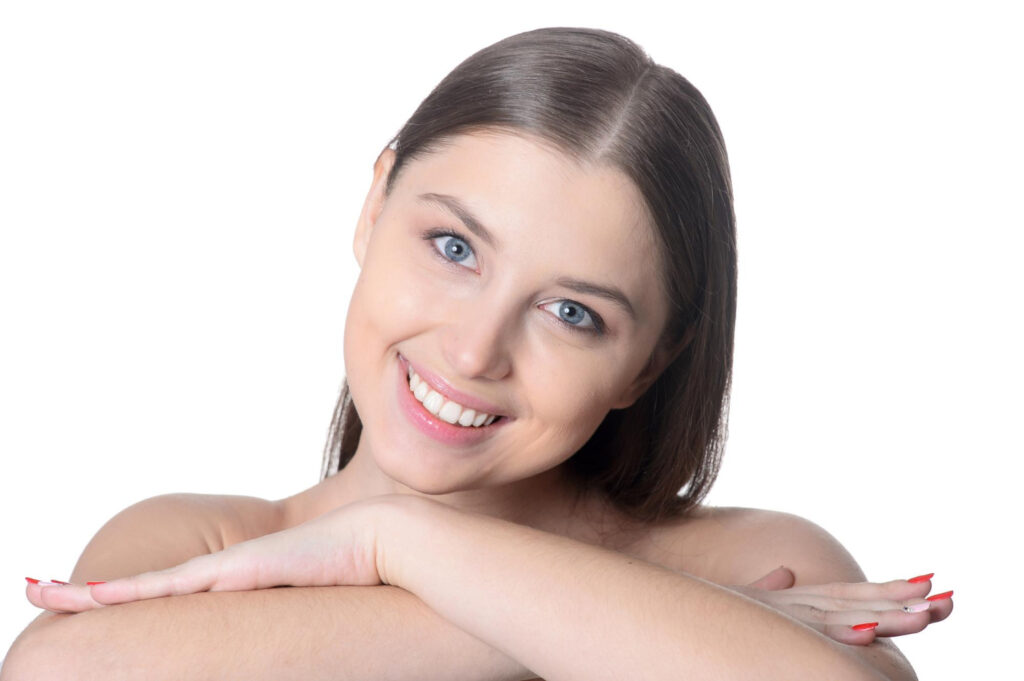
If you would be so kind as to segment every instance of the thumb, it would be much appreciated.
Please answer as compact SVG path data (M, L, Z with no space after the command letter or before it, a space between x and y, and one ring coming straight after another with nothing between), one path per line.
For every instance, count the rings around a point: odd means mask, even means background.
M759 589L769 591L779 590L791 588L795 583L795 577L792 571L784 566L780 566L765 575L759 579L749 584L748 586Z

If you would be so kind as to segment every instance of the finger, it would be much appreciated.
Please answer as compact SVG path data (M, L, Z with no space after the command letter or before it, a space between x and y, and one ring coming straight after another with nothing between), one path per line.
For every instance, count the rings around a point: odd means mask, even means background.
M866 600L837 598L805 593L793 593L793 589L780 594L774 599L777 603L790 605L803 604L827 611L869 611L906 610L918 612L930 609L932 603L923 598L914 598L900 601L892 600Z
M837 599L864 601L876 600L887 601L904 601L926 597L931 588L931 581L911 582L907 580L895 580L888 582L831 583L800 586L789 590L792 594L809 594Z
M26 595L29 601L37 607L57 613L75 613L104 606L93 600L89 593L88 587L70 584L64 585L51 585L45 584L28 584L26 590Z
M930 597L931 605L929 611L932 623L940 622L948 617L953 610L952 590L936 595L939 597L934 596Z
M773 591L791 588L795 582L795 577L792 571L784 566L780 566L765 575L759 579L747 585L749 587L760 589L767 591Z
M108 605L168 596L181 595L207 591L216 584L218 572L218 554L209 554L194 558L178 566L167 569L109 581L90 586L91 598L98 603Z
M870 610L851 610L831 611L804 604L798 604L786 608L787 612L805 623L840 642L858 645L869 643L877 636L891 637L921 632L932 621L928 610L910 613L901 609L876 611ZM873 622L877 625L872 630L874 636L864 636L863 632L852 628Z

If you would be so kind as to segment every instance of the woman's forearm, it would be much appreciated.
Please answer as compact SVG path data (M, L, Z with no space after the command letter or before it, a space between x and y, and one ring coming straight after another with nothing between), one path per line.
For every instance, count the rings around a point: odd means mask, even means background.
M210 592L141 601L62 616L31 626L13 648L3 671L3 680L66 679L80 681L189 681L235 679L279 681L288 679L315 680L443 680L522 679L534 677L517 663L441 618L412 594L393 586L282 588L243 592Z
M464 513L427 500L399 501L390 524L385 523L378 557L382 577L415 593L442 616L551 681L573 679L729 679L879 679L883 676L854 653L854 647L840 644L766 606L714 584L624 555L531 528L484 516Z

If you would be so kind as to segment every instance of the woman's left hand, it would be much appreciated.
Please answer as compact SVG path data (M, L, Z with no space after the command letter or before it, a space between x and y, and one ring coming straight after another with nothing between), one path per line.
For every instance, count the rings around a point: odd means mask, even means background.
M810 627L839 642L854 645L868 645L878 637L891 637L918 633L929 625L946 619L953 610L952 591L926 598L933 587L928 574L911 581L902 579L881 583L829 583L794 587L795 577L788 568L780 567L747 586L731 586L727 588L764 604ZM869 628L853 628L859 624L876 624Z
M72 613L132 601L207 591L246 591L281 586L377 585L382 583L382 576L378 569L378 519L389 503L388 497L377 497L338 508L298 526L233 545L221 551L196 557L175 567L91 585L59 584L29 584L26 593L29 601L38 607L58 613Z

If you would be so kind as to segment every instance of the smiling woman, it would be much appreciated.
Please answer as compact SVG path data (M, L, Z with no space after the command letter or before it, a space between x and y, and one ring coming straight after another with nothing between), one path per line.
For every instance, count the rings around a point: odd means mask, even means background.
M724 143L707 102L688 81L615 33L585 29L542 29L510 37L474 54L444 79L379 155L353 240L360 275L349 305L344 346L347 381L335 410L320 483L281 501L189 496L153 499L126 510L104 527L83 554L69 584L29 583L27 597L46 611L14 645L3 678L109 678L112 658L126 677L144 668L146 678L335 678L342 667L352 678L565 679L676 678L685 667L695 679L913 679L913 671L887 637L918 632L952 612L951 592L929 597L931 575L869 584L847 551L822 529L796 516L746 509L716 509L700 504L715 477L724 439L736 303L736 252L731 188ZM161 544L146 540L168 516L178 523Z
M362 271L350 304L346 338L346 363L354 413L364 423L354 456L376 461L386 474L374 482L437 494L494 487L519 481L524 487L535 475L555 468L579 450L611 408L629 407L659 371L650 361L664 324L667 306L656 269L635 267L636 258L658 253L651 229L636 217L641 199L626 175L604 164L581 164L520 134L479 132L454 137L443 151L422 156L408 167L386 197L384 180L393 169L395 151L385 150L357 231L355 249ZM470 429L454 422L464 406L502 417L492 424ZM423 381L423 405L408 398L416 387L406 383L410 366ZM455 215L420 196L453 196L458 203ZM410 420L418 429L401 427Z

